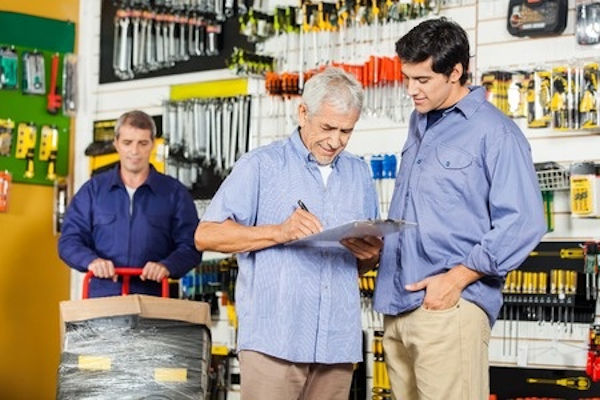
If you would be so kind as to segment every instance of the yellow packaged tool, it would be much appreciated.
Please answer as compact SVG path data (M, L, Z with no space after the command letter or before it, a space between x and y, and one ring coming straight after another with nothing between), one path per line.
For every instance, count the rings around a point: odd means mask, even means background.
M11 119L0 119L0 156L10 156L11 151L12 137L15 124Z
M597 174L600 167L591 162L576 163L571 165L570 188L570 193L571 213L573 217L600 217L600 181Z
M551 71L543 70L538 70L533 72L533 78L529 81L527 94L528 110L528 128L544 128L550 126L551 116Z
M44 125L41 130L41 134L39 150L39 161L49 161L46 179L53 180L56 178L56 159L58 148L58 129L53 126Z
M36 143L37 129L34 123L19 123L18 127L16 151L15 152L15 158L20 159L27 159L27 165L24 177L29 179L34 177L34 152Z
M600 125L600 115L599 111L600 107L600 98L598 95L598 82L600 78L599 66L598 63L590 63L583 66L582 80L580 92L579 113L580 129L597 129Z

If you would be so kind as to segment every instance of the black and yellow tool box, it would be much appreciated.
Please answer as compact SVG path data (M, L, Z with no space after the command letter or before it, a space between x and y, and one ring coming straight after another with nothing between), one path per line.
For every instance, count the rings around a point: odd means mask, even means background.
M211 355L210 308L208 304L199 302L139 295L112 297L61 302L60 310L63 332L63 345L58 373L57 399L147 399L151 398L170 399L208 399L208 376Z

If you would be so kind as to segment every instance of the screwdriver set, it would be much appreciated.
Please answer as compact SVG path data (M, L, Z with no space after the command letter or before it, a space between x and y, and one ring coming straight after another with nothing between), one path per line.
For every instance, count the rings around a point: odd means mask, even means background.
M528 128L540 128L551 127L555 130L564 131L593 130L600 126L599 112L600 106L600 96L598 90L598 83L600 79L599 64L595 61L552 66L552 68L520 69L512 71L500 70L490 70L481 74L481 83L487 90L488 100L507 115L513 118L527 117Z

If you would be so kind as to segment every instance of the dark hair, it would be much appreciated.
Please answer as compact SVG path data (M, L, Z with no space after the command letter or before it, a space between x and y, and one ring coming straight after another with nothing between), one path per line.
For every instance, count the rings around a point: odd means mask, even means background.
M116 123L115 128L115 138L119 137L119 132L121 127L125 125L135 128L143 130L149 130L151 133L151 139L154 140L156 136L156 126L153 118L146 113L142 111L137 110L133 110L125 113L120 116Z
M441 73L447 76L451 74L455 65L459 63L464 67L460 82L462 86L466 83L470 56L468 38L464 29L457 24L443 17L425 21L413 28L396 42L396 51L401 60L408 63L420 63L432 57L432 70L437 73Z

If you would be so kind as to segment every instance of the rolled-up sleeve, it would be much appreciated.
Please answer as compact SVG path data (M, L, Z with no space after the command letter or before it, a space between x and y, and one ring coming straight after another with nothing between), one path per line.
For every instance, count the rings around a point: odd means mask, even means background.
M484 235L480 243L474 246L464 263L467 266L486 275L504 277L509 271L518 267L541 240L547 229L544 217L541 195L531 156L530 148L527 142L516 126L508 125L493 143L489 144L486 154L484 167L490 180L489 207L491 222L491 230Z
M222 184L210 203L201 219L203 221L207 221L220 223L230 219L242 225L251 226L255 225L258 203L258 196L260 184L259 173L260 175L259 162L258 157L251 155L246 155L237 161L232 171Z

